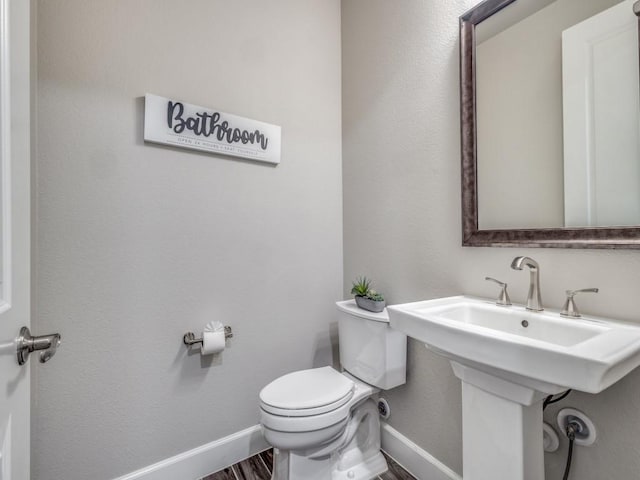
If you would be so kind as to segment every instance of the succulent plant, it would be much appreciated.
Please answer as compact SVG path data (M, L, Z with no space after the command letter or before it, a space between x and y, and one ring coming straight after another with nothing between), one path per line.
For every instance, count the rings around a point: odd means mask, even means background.
M357 279L352 282L352 287L351 294L358 296L367 296L370 290L371 281L364 276L355 278Z
M384 301L384 299L383 295L373 290L371 290L367 293L366 297L374 301Z
M356 280L352 282L352 287L351 294L358 296L365 297L370 299L374 301L384 301L383 295L370 288L371 286L371 280L365 276L361 276L356 278Z

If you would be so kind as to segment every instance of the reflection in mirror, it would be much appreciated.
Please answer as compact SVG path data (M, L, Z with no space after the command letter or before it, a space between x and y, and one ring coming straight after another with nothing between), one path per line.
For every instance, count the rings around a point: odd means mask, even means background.
M4 279L7 272L5 268L5 234L9 234L6 228L5 207L5 196L6 192L4 187L5 173L7 171L10 160L10 153L9 146L7 142L10 134L9 128L10 124L10 116L7 108L5 108L5 103L8 96L8 88L0 86L0 184L0 306L8 300L5 294L6 289ZM0 84L2 83L3 73L3 67L6 67L5 63L0 58Z
M632 0L518 0L476 25L477 205L479 230L562 228L572 227L640 225L640 102L638 46L638 19L634 13Z
M8 242L4 235L10 235L10 229L7 228L8 225L9 215L5 214L5 209L10 203L7 198L11 190L5 187L5 180L9 180L9 176L5 173L9 171L11 153L9 139L11 134L11 116L9 106L9 98L10 94L9 85L9 62L10 60L8 55L0 55L0 306L7 305L8 299L6 293L7 291L5 279L5 275L10 276L9 267L9 263L6 254ZM3 29L0 27L0 48L3 52L8 51L6 36L1 34Z
M563 32L563 71L564 165L565 187L564 192L565 226L640 225L640 99L638 57L638 29L632 1L626 1L589 18Z

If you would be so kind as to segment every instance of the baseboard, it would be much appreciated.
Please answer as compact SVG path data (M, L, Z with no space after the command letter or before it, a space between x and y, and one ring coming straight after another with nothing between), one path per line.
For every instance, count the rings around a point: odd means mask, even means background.
M382 450L386 453L410 473L420 480L462 480L462 477L386 423L381 422L381 444Z
M269 448L269 446L263 436L260 426L256 425L223 438L161 461L157 463L120 477L113 480L195 480L239 462Z
M196 480L248 458L270 447L264 438L260 426L256 425L223 438L201 446L115 479L113 480ZM420 480L463 480L459 475L383 421L381 425L381 443L382 449L408 471Z

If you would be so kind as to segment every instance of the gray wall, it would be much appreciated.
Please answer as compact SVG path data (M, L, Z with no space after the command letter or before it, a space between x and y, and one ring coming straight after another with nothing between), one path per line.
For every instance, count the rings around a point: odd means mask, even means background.
M35 226L34 332L62 332L64 344L52 362L33 369L33 479L110 479L258 423L257 396L262 386L287 371L332 363L333 302L342 296L340 1L250 0L126 1L44 0L37 2L37 135L34 171ZM143 96L147 91L282 126L282 163L277 167L142 143ZM232 326L236 335L222 356L214 359L186 354L181 335L216 319Z
M637 297L640 290L640 252L537 249L461 248L458 58L458 16L476 3L472 0L405 0L400 8L393 0L342 0L343 63L343 149L345 296L354 276L365 274L373 278L378 290L386 293L390 304L463 293L491 297L496 293L495 286L483 281L486 274L508 281L512 300L521 303L526 300L528 275L508 268L513 256L526 254L540 262L543 299L548 307L561 307L566 289L596 286L602 288L600 294L580 298L580 305L585 312L639 322ZM392 408L391 425L460 473L461 469L460 387L447 362L413 341L409 343L408 384L385 394ZM640 371L636 371L600 395L574 393L564 402L548 408L545 418L555 424L555 415L562 406L572 406L587 412L598 427L599 439L592 448L576 447L572 477L592 480L634 478L640 470L640 447L636 439L640 431ZM547 478L561 478L568 443L564 440L560 452L546 455Z

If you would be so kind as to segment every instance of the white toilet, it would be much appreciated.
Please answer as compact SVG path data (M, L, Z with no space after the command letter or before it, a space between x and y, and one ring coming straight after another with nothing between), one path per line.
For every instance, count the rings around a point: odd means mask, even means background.
M329 366L290 373L273 381L260 391L260 410L262 427L266 440L275 447L273 480L370 480L388 469L380 450L380 428L377 402L372 397L382 390L388 390L406 382L406 336L390 328L387 312L374 313L359 309L353 300L337 302L341 365L345 370L341 373Z

